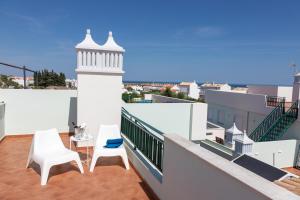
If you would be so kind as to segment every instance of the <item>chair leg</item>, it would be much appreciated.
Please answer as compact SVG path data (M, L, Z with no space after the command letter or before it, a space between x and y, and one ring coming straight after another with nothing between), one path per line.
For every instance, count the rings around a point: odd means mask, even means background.
M93 172L95 166L98 158L94 152L90 166L90 172Z
M32 143L31 145L28 157L26 165L26 167L27 169L32 161L33 145Z
M121 156L123 162L125 166L126 170L129 170L129 163L126 151L122 153Z
M78 167L82 175L84 172L83 167L81 161L79 157L79 155L77 155L75 159L74 159L77 164Z
M27 169L32 161L31 157L32 156L28 157L27 164L26 163L26 167Z
M42 166L41 169L41 185L46 185L47 183L49 173L51 166L45 165L47 166Z

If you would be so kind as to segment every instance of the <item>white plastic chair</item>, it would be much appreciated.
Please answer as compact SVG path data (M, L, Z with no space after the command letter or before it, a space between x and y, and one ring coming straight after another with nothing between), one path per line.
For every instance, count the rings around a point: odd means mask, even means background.
M79 168L81 173L84 173L80 158L78 153L70 150L65 147L58 133L57 129L50 129L48 130L40 131L36 131L33 138L30 150L26 167L27 169L30 164L33 161L40 165L41 173L41 185L46 185L50 169L52 166L69 162L74 160L77 164Z
M100 128L95 142L94 151L90 167L90 172L93 172L94 168L99 157L108 157L119 156L121 157L126 169L129 170L129 164L127 154L125 148L123 144L117 148L105 148L106 143L107 139L114 139L121 138L120 130L119 129L117 125L100 125Z

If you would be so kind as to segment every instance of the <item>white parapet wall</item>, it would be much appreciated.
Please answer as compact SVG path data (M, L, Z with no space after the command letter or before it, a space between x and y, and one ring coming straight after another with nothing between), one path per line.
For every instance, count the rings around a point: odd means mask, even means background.
M222 127L218 125L211 122L207 121L207 134L206 139L215 141L217 136L219 138L220 138L224 140L225 140L225 129Z
M253 145L252 152L252 156L255 157L255 158L278 168L291 167L293 167L296 161L298 152L299 140L278 140L280 141L259 142L254 143Z
M166 134L164 138L164 150L163 171L162 192L163 200L174 200L185 199L194 200L203 199L207 200L224 199L240 200L279 199L290 199L288 200L299 199L296 195L273 183L223 158L177 135L170 135Z
M287 100L285 101L291 101L292 99L293 86L287 86L269 85L248 85L248 93L251 94L260 94L264 95L273 96L283 97Z
M0 89L0 101L5 102L5 116L4 123L6 135L33 134L35 130L40 130L53 128L57 128L61 132L68 132L73 131L72 121L76 123L77 99L77 90L50 90L12 89Z
M192 140L201 140L206 139L206 128L207 104L203 103L148 103L144 104L140 103L135 104L131 103L132 104L125 104L122 106L132 114L142 120L164 133L172 133L177 134L187 139Z
M225 159L203 148L198 145L175 134L164 134L164 150L162 174L142 155L138 149L134 149L130 142L125 142L129 159L138 172L160 199L165 200L179 200L183 199L194 200L203 199L207 200L224 199L240 200L241 199L246 200L275 199L280 200L291 199L299 199L298 196L236 164Z
M154 94L145 94L145 99L150 99L154 102L152 103L193 103L196 101L193 101L182 99L170 97Z

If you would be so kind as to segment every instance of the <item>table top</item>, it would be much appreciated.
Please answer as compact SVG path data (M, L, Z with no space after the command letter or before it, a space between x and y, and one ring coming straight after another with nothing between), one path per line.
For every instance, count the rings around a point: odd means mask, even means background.
M87 135L83 137L79 137L71 136L70 139L72 141L80 142L81 141L89 141L93 139L93 136L88 134L89 135Z

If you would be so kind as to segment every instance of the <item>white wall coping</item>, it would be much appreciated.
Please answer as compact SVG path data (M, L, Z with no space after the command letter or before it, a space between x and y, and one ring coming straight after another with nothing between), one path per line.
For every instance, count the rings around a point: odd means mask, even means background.
M213 167L217 168L232 177L238 180L244 184L247 185L255 190L260 193L271 199L287 199L291 200L296 199L300 199L298 196L279 186L261 177L246 169L241 167L236 164L229 161L207 150L202 147L179 136L174 134L164 134L165 140L169 140L186 150L195 155L200 159L204 160L208 163Z
M109 75L116 74L123 75L125 72L119 68L107 67L80 67L75 70L77 74L78 73L88 73L105 74L111 74Z
M177 102L171 102L174 103L201 103L203 102L199 102L190 100L182 99L171 97L169 97L161 95L155 94L151 94L152 96L152 101L154 96L155 98L155 96L161 98L168 99L172 101L173 100ZM154 101L153 103L155 103Z

